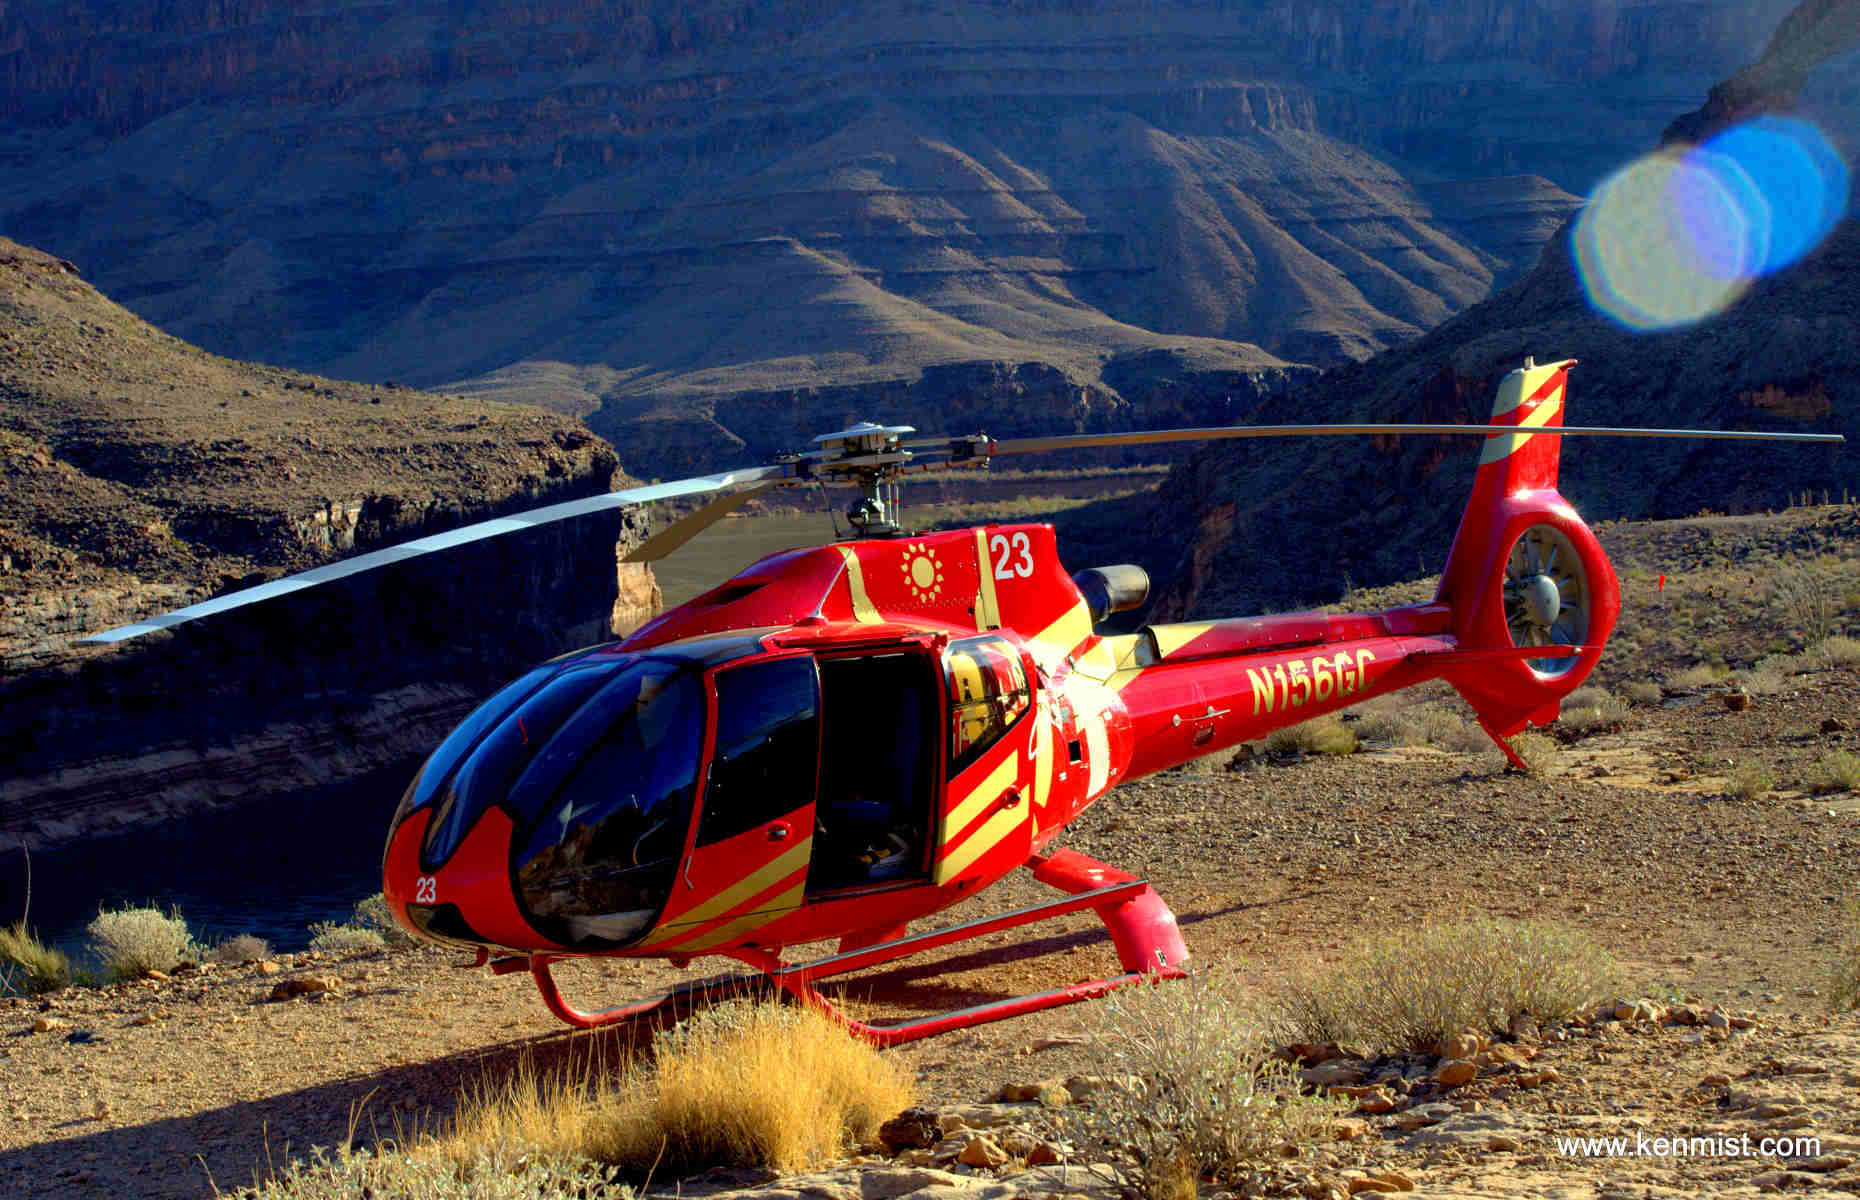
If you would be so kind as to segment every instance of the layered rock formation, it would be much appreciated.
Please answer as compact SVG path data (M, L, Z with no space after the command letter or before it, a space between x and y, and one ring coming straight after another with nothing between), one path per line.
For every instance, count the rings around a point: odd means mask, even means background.
M1418 335L1517 274L1597 174L1647 142L1709 83L1750 57L1785 8L1781 0L1496 0L1460 7L1354 0L1107 3L676 3L484 0L470 5L210 4L195 0L130 13L94 0L25 0L0 11L0 90L17 114L0 127L0 223L78 262L142 315L221 352L367 379L453 384L587 414L597 433L648 448L663 434L679 453L630 465L658 476L783 447L718 413L738 396L868 416L893 397L931 408L887 414L920 424L947 390L932 372L954 370L978 415L995 428L1025 409L1024 372L1054 372L1092 420L1141 424L1153 397L1123 392L1106 366L1170 354L1203 375L1255 377L1239 395L1183 376L1165 391L1206 419L1277 383L1283 364L1347 362Z
M506 512L611 489L616 463L611 449L574 420L528 408L348 383L217 358L173 338L108 301L60 259L0 238L0 706L0 847L25 838L40 843L348 778L425 753L483 692L536 660L640 623L656 603L648 569L615 562L645 534L641 514L617 511L531 531L317 588L116 647L78 646L77 637L332 557Z
M1635 334L1591 308L1572 262L1569 224L1559 231L1530 275L1413 343L1340 370L1261 406L1259 421L1485 422L1497 380L1526 357L1580 359L1572 373L1566 415L1569 424L1768 429L1845 433L1845 448L1688 441L1571 441L1562 452L1561 490L1588 519L1682 516L1860 496L1860 226L1851 215L1807 258L1759 282L1727 311L1689 328ZM1174 580L1159 604L1163 613L1233 613L1334 599L1347 582L1376 584L1440 569L1467 497L1478 448L1470 439L1319 440L1294 447L1231 445L1196 455L1164 484L1169 509L1189 513ZM1705 107L1674 122L1670 138L1689 141L1708 137L1731 122L1765 112L1810 113L1853 160L1860 145L1860 97L1855 88L1860 22L1843 0L1810 0L1793 13L1758 61L1712 91Z

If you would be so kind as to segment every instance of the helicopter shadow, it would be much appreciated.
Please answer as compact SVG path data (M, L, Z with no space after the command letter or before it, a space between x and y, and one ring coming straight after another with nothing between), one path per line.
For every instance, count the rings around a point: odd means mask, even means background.
M414 1134L442 1129L459 1111L461 1100L528 1079L579 1078L611 1067L649 1046L655 1022L644 1021L588 1033L562 1030L356 1074L303 1088L131 1126L101 1129L0 1152L0 1194L9 1197L135 1196L169 1200L193 1200L254 1183L293 1161L311 1159L313 1147L369 1148L402 1143ZM78 1116L58 1127L61 1131L95 1123Z

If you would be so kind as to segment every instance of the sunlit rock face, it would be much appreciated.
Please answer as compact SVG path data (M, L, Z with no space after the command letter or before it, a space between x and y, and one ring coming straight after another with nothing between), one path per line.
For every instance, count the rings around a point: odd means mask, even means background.
M984 363L993 379L1036 365L1132 422L1143 404L1106 380L1106 365L1170 355L1204 378L1348 361L1416 336L1526 269L1582 191L1758 48L1787 5L1765 1L1396 3L749 3L510 3L105 5L99 0L25 0L0 12L0 219L12 234L78 262L100 285L173 332L226 353L379 381L451 384L581 412L618 445L647 446L663 432L694 466L777 450L717 414L735 396L845 394L851 414L899 390L935 397L926 369ZM982 392L983 417L1015 410L1016 392Z

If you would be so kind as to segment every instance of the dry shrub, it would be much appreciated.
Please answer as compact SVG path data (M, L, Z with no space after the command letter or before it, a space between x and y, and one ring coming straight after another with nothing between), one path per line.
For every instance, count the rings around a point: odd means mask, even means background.
M1779 572L1774 576L1772 602L1781 620L1786 626L1799 632L1806 643L1812 644L1826 639L1831 632L1840 607L1834 582L1826 575L1807 566L1797 566Z
M655 1039L652 1068L538 1077L526 1070L505 1086L468 1095L441 1149L455 1158L506 1140L534 1145L547 1153L611 1164L628 1173L680 1176L714 1166L764 1167L786 1175L820 1166L873 1137L879 1125L911 1103L909 1078L898 1064L813 1010L796 1006L738 1001L708 1009Z
M1744 764L1733 771L1727 783L1726 794L1739 799L1752 799L1770 790L1774 785L1773 776L1757 764Z
M1823 757L1805 782L1805 790L1815 795L1860 789L1860 758L1848 751L1838 750Z
M23 920L0 928L0 996L20 994L35 995L59 991L70 983L71 973L67 957L60 951L43 943L28 929Z
M1819 669L1834 669L1860 665L1860 640L1842 636L1835 636L1826 638L1812 646L1804 653L1803 658Z
M1638 706L1651 707L1660 705L1664 698L1664 689L1658 684L1648 681L1635 681L1627 684L1623 689L1629 701Z
M1584 687L1576 690L1564 701L1558 724L1574 733L1579 734L1618 728L1628 716L1628 707L1625 701L1611 695L1599 687Z
M242 933L221 941L213 950L211 956L216 963L236 965L247 962L265 960L271 956L271 948L268 940L249 933Z
M1561 747L1555 739L1537 731L1526 729L1506 740L1515 755L1523 760L1529 770L1535 773L1541 773L1556 763L1561 753Z
M1059 1119L1069 1140L1105 1151L1114 1162L1129 1164L1148 1200L1181 1200L1195 1195L1197 1180L1244 1186L1280 1157L1284 1146L1325 1140L1342 1107L1335 1099L1304 1095L1295 1068L1271 1056L1266 1022L1230 973L1199 972L1188 979L1141 984L1112 994L1099 1007L1100 1028L1093 1044L1099 1059L1096 1068L1115 1082L1093 1094L1088 1103L1062 1109Z
M166 971L183 961L196 957L199 950L178 911L165 914L155 908L130 906L115 910L104 910L86 927L91 947L111 978L118 980L140 978L155 970Z
M613 1170L587 1161L552 1154L532 1145L506 1140L473 1148L461 1157L443 1156L418 1148L406 1153L383 1150L353 1149L347 1144L332 1151L316 1147L308 1160L293 1160L263 1184L227 1193L214 1189L217 1197L233 1196L241 1200L354 1200L358 1197L391 1197L395 1200L535 1200L539 1197L576 1197L580 1200L628 1200L634 1193L615 1179Z
M1668 686L1679 691L1691 691L1714 684L1725 678L1728 672L1725 668L1712 664L1701 664L1669 674L1666 681Z
M320 922L310 925L311 939L308 946L311 950L332 953L356 953L383 950L387 944L382 934L376 930L349 924Z
M1357 734L1334 713L1274 731L1265 739L1264 746L1269 753L1285 756L1297 754L1317 753L1338 756L1354 753L1358 745Z
M1515 1015L1527 1012L1541 1021L1563 1018L1596 1001L1607 989L1613 972L1609 957L1584 935L1568 929L1527 922L1481 919L1459 924L1407 929L1365 943L1331 968L1293 983L1286 992L1284 1041L1345 1042L1384 1052L1429 1046L1445 1035L1463 1031L1504 1031Z
M898 1063L846 1033L829 1018L807 1007L734 1001L709 1009L655 1040L655 1064L648 1081L624 1094L613 1112L598 1126L595 1158L644 1170L656 1163L676 1176L716 1165L763 1166L785 1174L810 1169L873 1137L879 1125L908 1105L913 1097L908 1077Z
M1839 1012L1860 1009L1860 903L1849 903L1845 935L1832 971L1830 1001L1834 1011Z

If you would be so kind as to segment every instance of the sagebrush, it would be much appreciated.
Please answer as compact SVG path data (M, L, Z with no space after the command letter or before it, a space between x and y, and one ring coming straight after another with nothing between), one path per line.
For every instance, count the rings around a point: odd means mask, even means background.
M1615 973L1608 955L1585 936L1573 930L1530 922L1481 919L1456 924L1404 929L1361 944L1336 965L1295 981L1285 989L1282 1005L1285 1041L1344 1042L1383 1052L1419 1048L1461 1031L1499 1032L1521 1012L1545 1022L1572 1015L1604 994Z
M152 971L166 971L180 963L197 958L198 948L185 922L178 912L165 913L153 907L131 906L113 910L104 910L86 927L91 948L111 978L120 980L144 977Z
M1181 1200L1195 1195L1198 1180L1245 1187L1282 1154L1282 1147L1326 1139L1342 1106L1333 1099L1304 1094L1296 1069L1270 1054L1267 1022L1230 973L1200 972L1187 979L1140 984L1112 994L1099 1005L1095 1068L1111 1081L1083 1104L1061 1108L1058 1118L1069 1141L1098 1151L1131 1170L1149 1200Z

